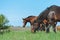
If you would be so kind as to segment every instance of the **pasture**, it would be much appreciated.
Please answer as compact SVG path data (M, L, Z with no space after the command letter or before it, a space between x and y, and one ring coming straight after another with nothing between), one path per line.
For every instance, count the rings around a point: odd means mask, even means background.
M45 33L43 30L42 32L40 31L35 33L31 33L30 28L13 28L13 30L12 28L10 32L5 32L2 34L0 34L0 40L60 40L60 32L58 30L57 33L55 33L52 31L49 33ZM15 30L14 31L14 29L15 29ZM25 31L25 29L26 29L26 30Z

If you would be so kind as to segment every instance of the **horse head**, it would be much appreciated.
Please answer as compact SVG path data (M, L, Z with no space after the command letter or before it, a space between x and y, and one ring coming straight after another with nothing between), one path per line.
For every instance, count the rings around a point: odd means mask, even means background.
M26 23L27 23L25 18L21 18L23 19L23 27L25 27Z

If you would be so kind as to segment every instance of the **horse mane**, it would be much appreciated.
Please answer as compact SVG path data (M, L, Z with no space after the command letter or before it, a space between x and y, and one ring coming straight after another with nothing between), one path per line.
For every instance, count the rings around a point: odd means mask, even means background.
M26 18L34 17L36 16L31 16L33 15L29 16Z
M31 17L37 17L32 15L30 16L29 16L25 18L24 19L24 20Z

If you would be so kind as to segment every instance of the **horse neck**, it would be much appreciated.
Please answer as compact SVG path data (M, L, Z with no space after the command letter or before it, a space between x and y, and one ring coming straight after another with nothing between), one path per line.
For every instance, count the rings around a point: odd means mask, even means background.
M29 22L32 26L33 21L38 18L36 17L38 16L34 16L32 17L26 18L27 22Z
M28 21L31 25L32 24L31 20L33 20L29 18Z
M25 18L26 22L25 24L27 24L27 22L31 23L30 20L30 18Z

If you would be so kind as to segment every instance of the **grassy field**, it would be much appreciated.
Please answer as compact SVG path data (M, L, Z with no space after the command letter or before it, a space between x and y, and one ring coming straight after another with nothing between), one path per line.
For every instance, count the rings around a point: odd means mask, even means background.
M0 34L0 40L60 40L60 32L54 33L55 32L46 33L42 31L43 32L40 31L35 33L31 33L30 30L11 30L11 32L5 32L4 34Z

